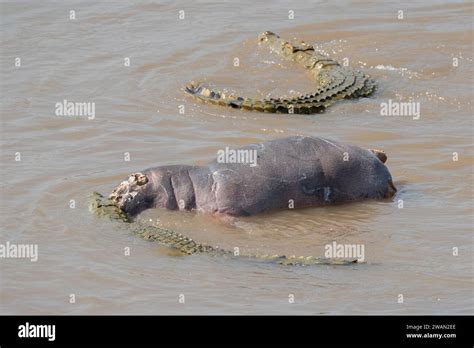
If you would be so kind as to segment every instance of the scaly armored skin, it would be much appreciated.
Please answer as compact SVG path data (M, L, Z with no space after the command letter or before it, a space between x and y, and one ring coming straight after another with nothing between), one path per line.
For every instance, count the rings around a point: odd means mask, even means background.
M312 114L322 112L329 106L339 100L346 98L352 98L368 96L372 93L375 87L375 82L363 73L348 67L342 66L336 61L318 52L310 45L302 41L288 42L274 33L267 31L258 36L260 44L267 46L273 51L280 55L283 59L296 62L309 70L319 86L312 92L301 96L290 98L272 98L260 100L246 97L239 97L228 95L221 91L210 89L199 83L191 82L186 86L185 91L198 99L208 103L261 112L278 113Z
M155 226L144 225L137 222L132 222L122 210L111 200L106 198L99 193L93 192L89 198L89 210L94 214L100 217L108 217L113 220L129 223L134 233L145 240L154 241L171 248L177 250L183 254L188 255L199 253L204 253L215 256L226 256L232 258L238 258L270 262L283 265L302 266L317 265L344 265L357 263L357 259L324 258L311 256L305 257L270 255L236 255L230 251L195 242L190 238L176 232Z

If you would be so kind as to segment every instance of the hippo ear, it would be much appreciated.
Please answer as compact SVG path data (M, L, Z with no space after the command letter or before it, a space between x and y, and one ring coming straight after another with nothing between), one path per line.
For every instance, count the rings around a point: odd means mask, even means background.
M368 149L383 163L385 163L387 160L387 156L385 152L381 150L377 149Z

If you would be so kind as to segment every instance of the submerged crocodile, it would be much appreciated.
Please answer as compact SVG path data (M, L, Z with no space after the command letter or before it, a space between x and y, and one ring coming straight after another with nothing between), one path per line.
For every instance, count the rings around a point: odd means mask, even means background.
M184 255L188 255L200 253L205 253L212 256L220 256L258 261L267 262L283 265L296 266L323 265L345 265L357 263L357 259L328 258L309 256L305 257L274 255L260 255L256 254L250 255L240 254L216 247L214 247L196 242L192 239L179 233L166 229L150 225L145 225L136 221L134 222L119 208L116 205L114 201L107 199L99 193L93 192L89 197L89 210L98 217L108 217L113 220L129 223L132 230L135 234L143 239L160 243L160 244L178 251Z
M186 86L185 91L200 100L213 104L254 111L272 113L279 113L312 114L322 112L329 106L339 100L346 98L352 98L368 96L374 91L375 83L368 76L361 72L352 68L340 65L338 62L315 50L314 47L302 41L296 40L289 42L281 38L274 33L267 31L258 36L260 44L267 46L286 60L293 61L308 69L317 82L318 86L313 92L296 97L288 98L282 97L278 98L258 99L229 95L221 91L211 89L199 83L191 82Z

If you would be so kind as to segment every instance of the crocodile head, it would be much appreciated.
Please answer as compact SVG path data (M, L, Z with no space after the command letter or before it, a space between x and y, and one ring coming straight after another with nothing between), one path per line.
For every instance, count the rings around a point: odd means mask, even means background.
M280 38L278 35L270 31L265 31L258 36L259 43L264 44L270 43L268 44L270 44Z
M313 47L303 41L297 40L296 39L291 42L282 39L276 34L270 31L266 31L258 36L259 44L267 46L275 52L285 57L292 57L293 54L299 51L314 51Z
M121 182L112 192L109 196L109 199L122 211L129 217L131 218L137 215L141 212L155 205L154 199L154 195L150 193L152 189L152 182L150 182L146 174L140 173L134 173L129 176L127 180Z
M130 221L125 213L115 205L115 203L109 199L106 198L101 194L97 192L92 192L89 196L89 210L95 215L99 217L108 217L112 220L116 220L126 222L130 222Z

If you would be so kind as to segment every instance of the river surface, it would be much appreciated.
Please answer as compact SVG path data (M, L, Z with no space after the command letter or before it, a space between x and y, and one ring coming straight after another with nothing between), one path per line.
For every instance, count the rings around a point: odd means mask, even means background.
M1 243L38 244L38 260L1 258L0 313L7 314L474 314L473 251L473 10L471 1L408 1L278 1L274 2L232 1L221 3L209 1L118 2L72 1L1 2ZM368 201L330 207L278 212L228 221L190 212L145 211L138 219L179 231L199 241L227 248L240 247L240 252L297 255L323 255L327 243L364 244L366 263L350 266L291 267L199 255L181 257L160 246L137 238L125 226L91 216L87 208L87 195L92 191L107 193L131 172L166 164L203 164L215 158L217 150L294 135L314 135L385 151L398 193L392 201ZM183 93L183 85L192 80L212 82L215 86L250 96L296 95L316 88L308 73L258 46L256 36L267 29L286 37L299 37L340 61L345 60L375 78L378 90L369 98L341 101L319 115L285 115L248 112L200 104ZM95 103L95 117L56 116L56 103L66 101ZM419 102L421 117L381 116L381 102Z

